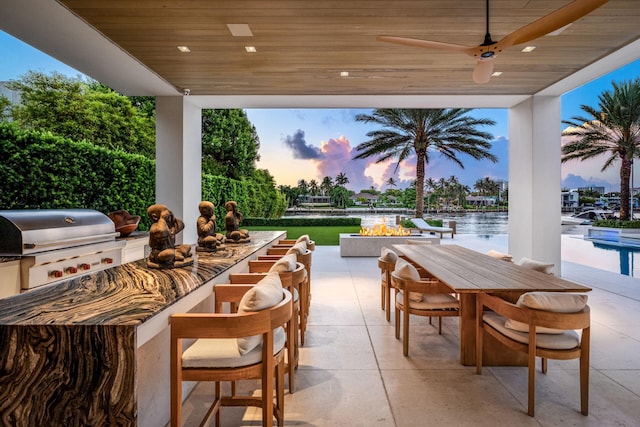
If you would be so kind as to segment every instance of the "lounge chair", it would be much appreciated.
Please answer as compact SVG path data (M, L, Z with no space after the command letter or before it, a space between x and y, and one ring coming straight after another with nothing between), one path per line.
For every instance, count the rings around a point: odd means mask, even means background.
M419 230L420 232L439 233L441 239L443 236L443 234L451 234L452 239L454 235L454 231L453 228L432 226L427 223L424 219L420 218L412 218L411 221L415 226L415 229Z

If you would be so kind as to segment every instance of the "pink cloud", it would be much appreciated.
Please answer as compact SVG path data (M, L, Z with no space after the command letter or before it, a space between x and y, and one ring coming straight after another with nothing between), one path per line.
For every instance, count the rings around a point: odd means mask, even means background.
M346 188L356 191L369 188L375 183L372 178L364 174L367 167L373 160L352 160L354 153L349 141L344 135L338 138L332 138L327 141L322 141L320 149L322 155L320 158L312 160L316 163L319 174L319 180L327 176L335 179L338 174L342 172L348 177L349 181Z

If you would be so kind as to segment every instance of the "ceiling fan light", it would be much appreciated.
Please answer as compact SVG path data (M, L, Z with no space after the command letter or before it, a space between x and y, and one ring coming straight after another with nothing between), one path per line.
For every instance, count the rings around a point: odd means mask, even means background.
M524 53L529 53L536 49L536 46L526 46L520 51Z

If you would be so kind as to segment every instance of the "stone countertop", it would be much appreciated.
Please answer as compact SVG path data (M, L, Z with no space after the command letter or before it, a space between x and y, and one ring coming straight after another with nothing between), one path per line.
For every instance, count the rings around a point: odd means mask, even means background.
M269 244L280 232L251 232L251 243L226 246L227 250L214 253L205 253L193 251L194 262L192 266L165 270L149 269L144 259L90 274L54 285L33 290L29 292L0 300L0 325L140 325L161 311L261 248Z

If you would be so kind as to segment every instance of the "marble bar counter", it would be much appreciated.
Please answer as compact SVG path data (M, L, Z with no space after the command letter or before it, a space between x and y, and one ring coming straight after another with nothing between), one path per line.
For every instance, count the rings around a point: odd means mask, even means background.
M0 425L20 426L164 426L169 419L169 315L178 312L198 311L210 307L215 283L224 283L231 272L246 271L248 260L255 258L275 242L285 236L285 232L252 232L250 244L227 245L227 250L214 253L194 252L193 266L166 270L148 269L144 259L0 300Z

